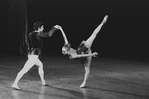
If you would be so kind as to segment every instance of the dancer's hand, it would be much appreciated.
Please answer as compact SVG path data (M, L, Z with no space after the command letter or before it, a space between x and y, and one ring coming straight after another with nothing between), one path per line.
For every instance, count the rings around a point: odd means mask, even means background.
M53 26L58 29L60 29L60 26L58 25Z
M104 24L104 22L105 24L108 18L108 15L107 14L104 18L102 23Z
M97 57L98 53L96 52L94 52L93 55L93 57Z

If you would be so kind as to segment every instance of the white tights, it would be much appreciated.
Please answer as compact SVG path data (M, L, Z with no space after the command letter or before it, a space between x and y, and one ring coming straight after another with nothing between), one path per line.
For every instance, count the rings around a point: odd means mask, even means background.
M25 74L35 65L38 67L38 72L43 86L44 84L45 86L44 74L43 67L43 63L39 60L38 55L28 55L28 59L25 64L24 66L17 75L17 76L13 84L15 86L16 84L16 87L19 81L23 76Z

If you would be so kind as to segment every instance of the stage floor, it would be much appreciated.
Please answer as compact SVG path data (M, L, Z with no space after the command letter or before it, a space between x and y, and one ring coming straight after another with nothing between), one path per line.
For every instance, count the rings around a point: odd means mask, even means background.
M67 56L57 55L56 56L52 55L44 55L40 58L44 65L45 77L46 83L47 81L48 86L42 86L40 80L36 66L33 67L27 74L23 76L19 83L20 90L14 90L11 86L17 74L23 66L27 59L28 58L24 56L8 55L1 55L0 58L0 99L149 99L149 62L141 61L126 60L118 59L106 58L98 57L92 59L91 68L91 73L89 78L87 84L86 88L79 88L79 87L83 80L84 74L84 68L78 59L74 61L69 60Z

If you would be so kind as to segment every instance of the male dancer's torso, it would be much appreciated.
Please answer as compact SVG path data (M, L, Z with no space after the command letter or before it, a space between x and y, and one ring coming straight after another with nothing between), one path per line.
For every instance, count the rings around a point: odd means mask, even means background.
M41 37L38 32L33 31L33 33L32 31L29 35L30 45L30 54L40 55L41 53L42 48L43 46L43 42Z
M55 31L57 29L54 27L48 32L38 32L34 31L29 34L29 50L30 48L29 54L40 55L42 50L43 44L42 38L43 39L44 38L51 37Z

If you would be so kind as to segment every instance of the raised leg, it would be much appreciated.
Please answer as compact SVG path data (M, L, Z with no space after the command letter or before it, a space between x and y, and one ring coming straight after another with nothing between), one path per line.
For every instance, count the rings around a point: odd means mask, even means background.
M84 42L86 47L89 48L91 47L94 40L101 29L104 24L106 23L108 16L106 15L101 23L94 31L90 37Z

